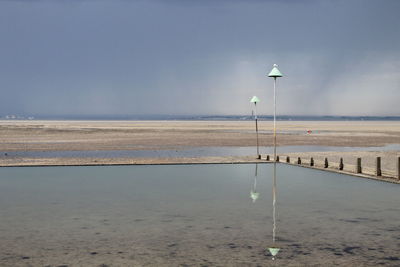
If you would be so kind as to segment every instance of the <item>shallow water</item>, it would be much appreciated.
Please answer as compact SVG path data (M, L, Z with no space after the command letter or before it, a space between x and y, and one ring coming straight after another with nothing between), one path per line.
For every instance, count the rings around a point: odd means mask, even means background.
M0 168L0 266L101 266L163 266L273 266L330 265L398 266L400 262L400 189L398 185L292 166L277 164L277 244L282 248L274 263L266 248L272 245L272 164L258 164L256 191L261 195L254 204L250 198L250 191L254 185L256 164L213 165L73 167L42 167Z
M0 158L15 157L37 157L41 158L64 157L76 157L113 158L136 157L196 157L219 156L248 156L256 154L256 147L194 147L192 148L186 148L171 150L116 150L74 151L27 151L3 152L0 154ZM284 146L278 147L278 153L303 152L343 151L341 152L352 151L381 151L400 150L400 144L392 144L380 147L345 147L323 146ZM273 154L273 147L260 147L260 154Z

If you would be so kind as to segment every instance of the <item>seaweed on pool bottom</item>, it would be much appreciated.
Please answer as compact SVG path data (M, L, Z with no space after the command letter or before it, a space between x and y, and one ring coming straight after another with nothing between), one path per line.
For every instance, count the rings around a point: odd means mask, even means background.
M357 246L352 246L354 247L345 247L343 250L344 252L350 254L354 254L353 250L355 249L359 249L361 247Z

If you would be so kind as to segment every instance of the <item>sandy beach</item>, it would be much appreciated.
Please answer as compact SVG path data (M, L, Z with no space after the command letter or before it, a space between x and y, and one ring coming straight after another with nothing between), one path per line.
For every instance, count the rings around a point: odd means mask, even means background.
M39 150L43 151L56 150L135 150L180 148L184 147L225 146L255 146L254 121L248 121L9 121L0 121L0 151L30 151ZM400 143L400 122L392 121L278 121L278 146L301 145L343 146L352 147L369 147ZM260 146L271 146L273 141L272 136L272 121L260 121ZM312 134L307 134L307 130L311 130Z

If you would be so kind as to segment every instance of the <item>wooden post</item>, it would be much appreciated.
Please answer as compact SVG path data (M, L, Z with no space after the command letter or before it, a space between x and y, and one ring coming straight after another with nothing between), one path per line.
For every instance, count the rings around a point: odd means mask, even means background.
M277 154L276 158L276 162L279 162L279 156Z
M298 157L297 164L301 164L301 159L302 158Z
M357 158L356 167L356 173L362 173L361 160L361 158Z
M398 157L397 162L397 179L400 180L400 157Z
M268 154L266 157L267 162L268 161L270 160L270 156Z
M339 170L343 170L344 169L343 158L340 158L339 169Z
M325 157L324 168L328 168L329 164L328 163L328 159L326 158Z
M288 155L286 158L286 162L289 163L290 163L290 157Z
M381 165L381 157L377 157L376 160L376 176L382 176Z
M313 157L311 157L310 162L310 166L314 166L314 161Z

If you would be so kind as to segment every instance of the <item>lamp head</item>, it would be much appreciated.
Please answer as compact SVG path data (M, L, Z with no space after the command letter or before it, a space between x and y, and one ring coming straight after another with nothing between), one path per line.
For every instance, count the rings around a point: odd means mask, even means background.
M276 63L275 65L274 63L273 68L268 75L268 77L272 77L275 78L284 76L282 74L277 67L278 67Z
M255 104L261 101L259 99L257 96L253 96L250 101L251 103L255 103Z

